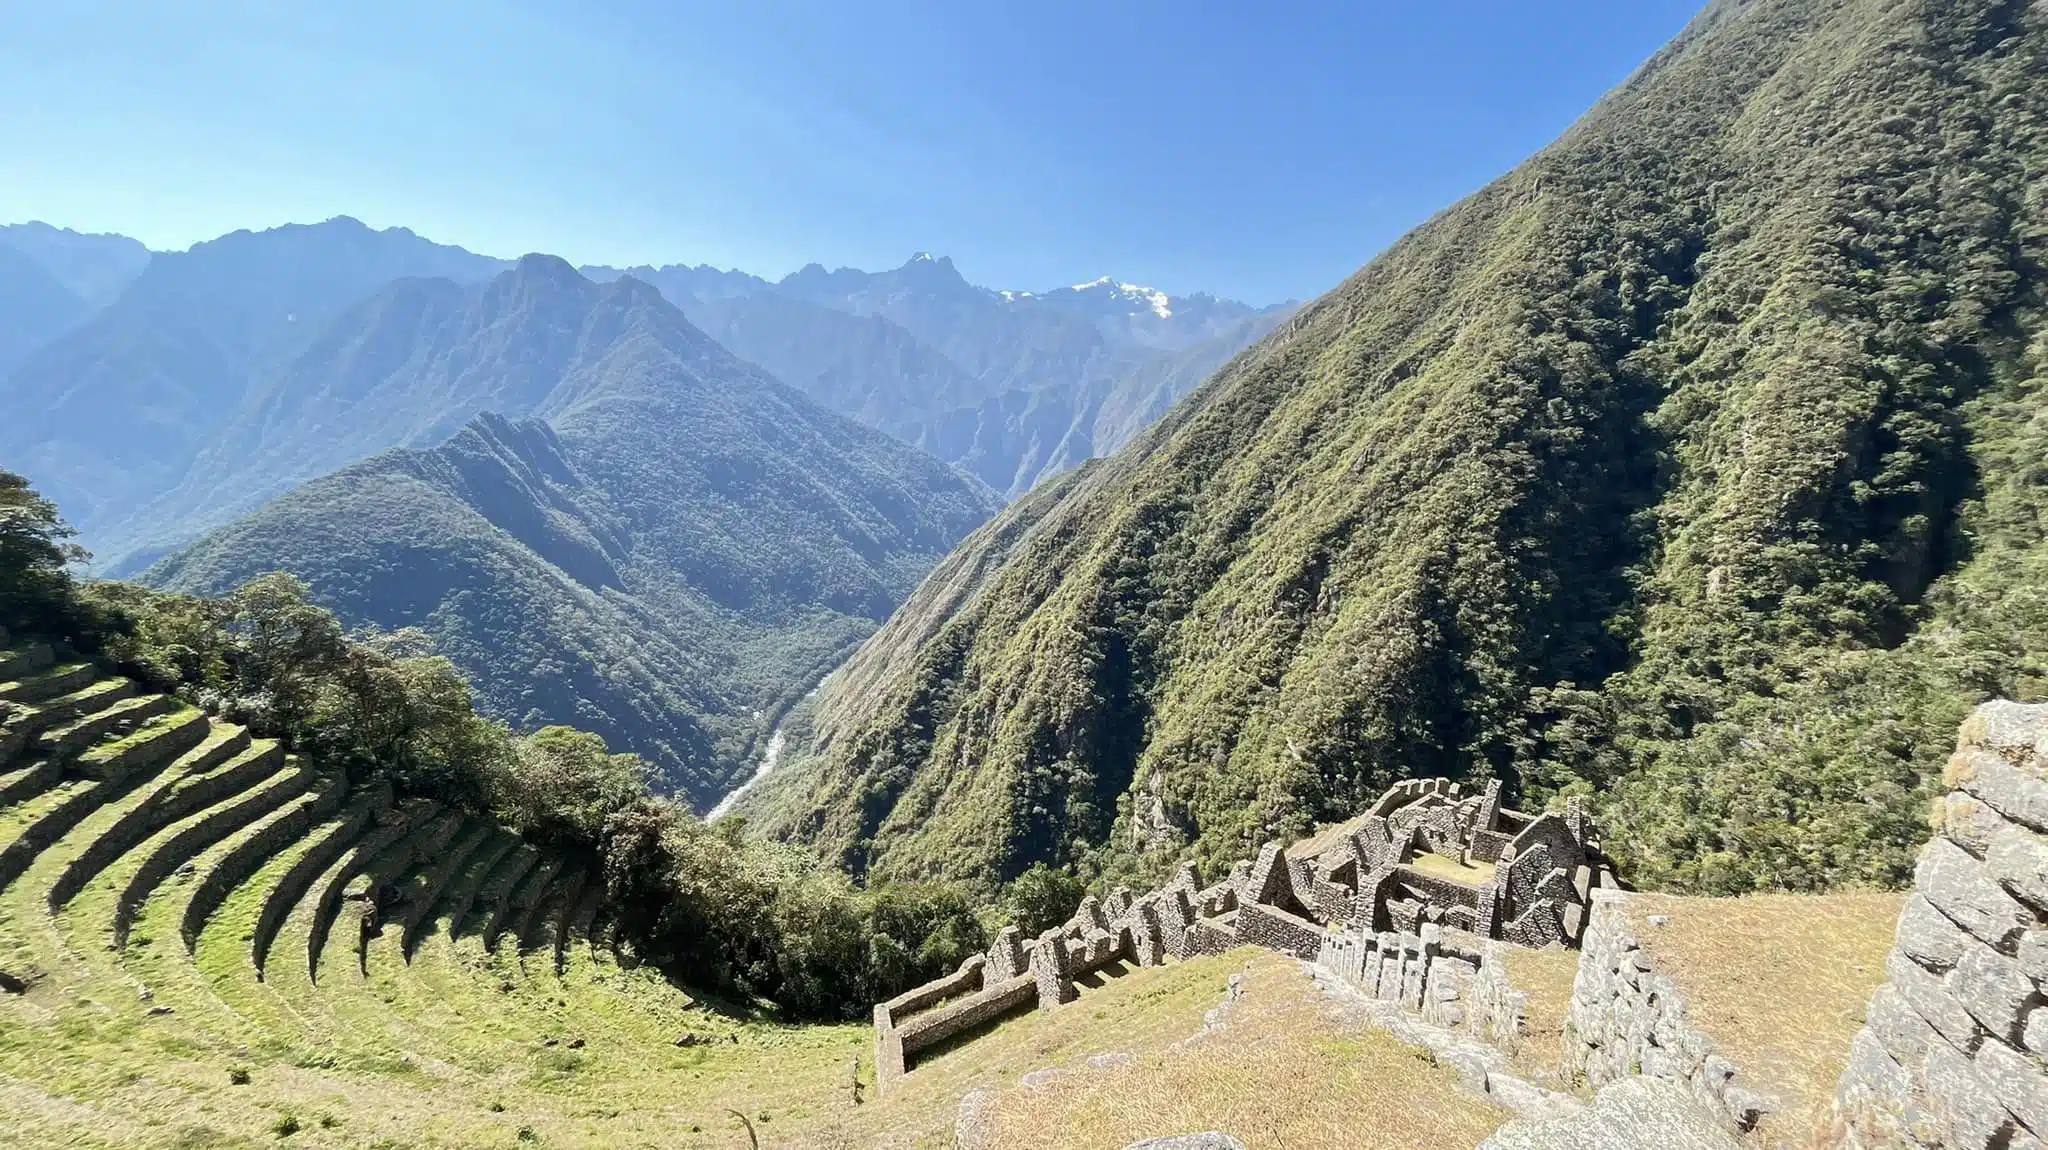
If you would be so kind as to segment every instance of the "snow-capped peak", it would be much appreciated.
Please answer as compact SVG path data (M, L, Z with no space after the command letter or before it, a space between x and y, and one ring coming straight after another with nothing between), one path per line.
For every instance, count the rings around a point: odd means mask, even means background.
M930 252L924 251L919 251L914 254L909 262L912 263L933 262L935 257Z
M1102 276L1095 280L1070 286L1072 291L1085 292L1108 288L1111 300L1127 300L1144 304L1161 319L1171 318L1172 312L1169 298L1166 293L1147 286L1117 281L1109 276Z

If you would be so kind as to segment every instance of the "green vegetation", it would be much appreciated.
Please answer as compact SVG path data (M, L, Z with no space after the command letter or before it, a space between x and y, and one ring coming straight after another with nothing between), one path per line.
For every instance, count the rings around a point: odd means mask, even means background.
M818 845L863 874L1005 882L1041 859L1103 875L1157 869L1175 854L1133 846L1156 789L1168 832L1211 867L1355 810L1395 777L1499 775L1523 807L1589 794L1611 853L1634 881L1705 893L1901 882L1923 834L1928 785L1967 706L1993 693L2036 699L2048 690L2043 407L2048 391L2048 12L2022 3L1720 2L1550 148L1411 234L1214 378L1128 450L1024 501L969 540L825 690L811 744L741 805L761 833Z
M708 828L679 803L649 794L646 768L636 756L612 754L598 735L554 725L522 737L476 712L461 674L416 630L346 635L334 615L309 602L305 586L286 574L263 576L222 599L200 599L110 581L73 586L56 509L15 476L0 471L0 492L11 492L10 515L0 522L0 593L35 608L0 617L15 635L41 635L96 654L124 672L298 752L360 796L386 784L399 796L434 800L470 817L504 825L562 861L564 871L602 878L600 915L621 951L686 983L795 1018L856 1017L874 1002L944 972L986 945L982 926L959 890L919 884L858 889L842 874L788 848L745 844L737 821ZM124 749L155 726L111 735L103 749ZM121 707L122 694L86 687ZM279 787L279 802L298 792Z
M825 410L718 347L645 283L592 284L554 257L531 256L490 282L470 289L407 280L354 310L277 385L277 398L227 431L216 452L241 460L166 498L186 509L270 494L308 462L329 466L391 442L447 440L427 450L391 450L313 479L159 562L140 578L157 587L218 597L274 569L296 574L348 627L419 628L463 671L489 715L525 731L556 722L589 730L649 763L661 788L707 809L748 772L779 715L879 624L944 552L1000 505L991 491L909 446ZM381 412L375 426L359 426L358 411Z

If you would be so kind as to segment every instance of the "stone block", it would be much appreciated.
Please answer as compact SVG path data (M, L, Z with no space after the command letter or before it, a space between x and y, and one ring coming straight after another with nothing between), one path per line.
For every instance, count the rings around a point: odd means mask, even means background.
M1894 951L1887 960L1887 972L1892 985L1905 1004L1929 1024L1950 1044L1964 1051L1974 1050L1980 1028L1974 1017L1951 995L1939 976L1927 971L1899 952Z
M1887 984L1878 988L1870 1000L1866 1010L1865 1030L1891 1058L1904 1065L1920 1065L1930 1041L1941 1041L1932 1026L1907 1004L1893 985Z
M2041 836L2015 827L2008 827L1993 835L1984 856L1985 864L1995 879L2009 892L2037 910L2048 908L2048 841Z
M1943 1130L1943 1146L1949 1150L1990 1150L1995 1145L2003 1145L2002 1139L2011 1119L1995 1096L1992 1088L1979 1074L1969 1059L1944 1043L1930 1045L1925 1064L1925 1094L1928 1110Z
M2038 984L2048 985L2048 930L2030 929L2022 933L2017 950L2017 961L2023 971Z
M1961 726L1960 743L2018 754L2030 754L2040 749L2044 735L2048 735L2048 704L2026 704L2005 700L1994 700L1978 706Z
M1896 935L1896 945L1921 965L1937 971L1951 969L1967 947L1974 944L1974 940L1955 923L1920 895L1915 894L1908 902L1899 919Z
M1992 838L2002 829L2017 826L2001 816L1989 806L1966 792L1954 789L1942 799L1941 818L1941 832L1980 858L1989 847Z
M2037 1006L2029 1011L2022 1024L2021 1046L2037 1056L2048 1055L2048 1007Z
M1976 1051L1973 1062L1977 1078L1988 1085L1992 1097L2037 1136L2048 1131L2048 1076L2041 1061L1996 1040L1988 1040Z
M1911 1074L1885 1052L1867 1030L1852 1039L1849 1056L1838 1087L1835 1103L1837 1118L1857 1136L1844 1145L1877 1147L1924 1145L1938 1139L1939 1131L1922 1106Z
M1995 754L1983 751L1963 751L1950 759L1944 777L1951 788L1965 791L2007 818L2037 830L2048 830L2048 784L2035 769L2018 766Z
M1979 944L1973 944L1963 954L1943 981L1950 995L1990 1033L2005 1041L2018 1041L2023 1016L2035 1000L2035 986L2013 961Z
M1916 868L1915 883L1918 892L1944 914L1982 941L2004 950L2017 942L2020 932L2032 923L2032 916L1997 883L1979 861L1949 840L1937 837L1926 845Z

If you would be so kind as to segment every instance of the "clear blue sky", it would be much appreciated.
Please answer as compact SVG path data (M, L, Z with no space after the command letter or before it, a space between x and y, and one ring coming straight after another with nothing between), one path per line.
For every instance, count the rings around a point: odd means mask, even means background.
M158 248L179 248L226 231L349 214L497 255L547 250L580 262L706 262L778 276L806 262L891 267L919 248L952 255L968 279L995 287L1039 288L1112 274L1176 291L1211 290L1262 303L1326 290L1407 229L1542 146L1686 23L1696 0L1469 0L1465 3L953 2L437 0L335 4L224 0L148 3L0 0L0 222L29 219L133 235Z

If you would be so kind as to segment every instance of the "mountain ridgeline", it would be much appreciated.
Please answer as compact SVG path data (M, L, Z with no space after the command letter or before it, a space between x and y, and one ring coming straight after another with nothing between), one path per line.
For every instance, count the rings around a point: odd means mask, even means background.
M1000 505L987 488L907 445L824 409L718 346L648 285L631 278L595 285L554 257L531 256L483 285L404 280L352 312L354 328L340 328L308 353L315 363L272 400L276 424L338 432L380 419L390 437L446 438L424 423L430 412L479 411L437 447L390 450L303 484L158 563L143 580L168 589L219 595L268 570L293 572L350 626L421 627L473 682L483 709L522 728L571 722L647 759L670 789L706 806L737 778L777 715L873 629L943 553ZM291 447L297 458L350 450L345 443Z
M1114 875L1160 869L1184 846L1212 866L1356 809L1402 775L1502 776L1527 808L1573 793L1591 796L1609 851L1636 881L1708 891L1901 882L1924 835L1929 789L1965 708L1993 692L2027 700L2048 693L2048 471L2048 181L2048 8L2009 1L1722 0L1547 149L1406 237L1209 381L1126 450L1042 488L969 538L822 692L806 744L740 807L757 830L806 842L876 878L941 875L997 883L1041 859Z
M724 345L828 406L915 444L1012 497L1087 459L1114 452L1213 371L1292 314L1292 304L1259 308L1202 294L1180 297L1107 278L1045 292L994 291L968 284L949 259L921 253L899 268L875 273L810 265L777 283L708 268L635 269ZM621 274L613 269L584 269L598 279Z

